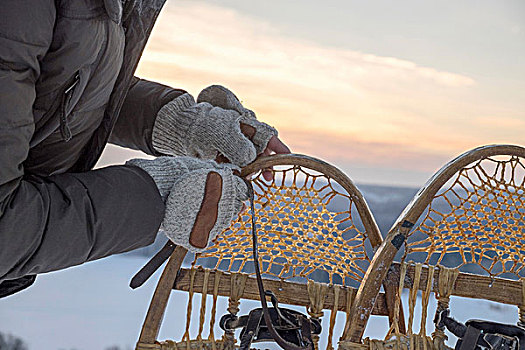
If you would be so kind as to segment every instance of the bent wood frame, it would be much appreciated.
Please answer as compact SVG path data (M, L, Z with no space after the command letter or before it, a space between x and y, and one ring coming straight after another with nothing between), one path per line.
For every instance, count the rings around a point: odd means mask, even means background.
M459 171L473 162L493 156L506 155L521 157L525 158L525 148L512 145L489 145L476 148L462 154L445 165L430 178L404 210L398 218L375 254L364 278L359 287L352 309L352 315L356 316L345 330L343 338L354 343L360 343L373 307L378 297L380 288L389 271L395 272L397 269L399 277L399 266L393 263L394 257L404 243L412 227L417 221L439 190ZM482 298L504 303L516 304L516 297L521 289L521 283L508 280L499 280L488 277L465 273L460 273L456 281L452 294L459 296L475 298ZM424 288L428 274L428 268L421 280L420 288ZM414 273L409 269L408 273Z
M354 184L345 174L335 167L323 161L308 156L295 154L265 156L242 169L241 176L245 177L264 169L281 165L293 165L302 166L320 172L336 181L344 188L354 201L367 235L374 250L382 243L382 238L377 225L363 196ZM148 309L137 345L136 349L142 349L149 344L155 344L160 328L171 290L173 289L188 290L189 279L187 271L180 268L187 252L185 248L177 246L170 258L159 280ZM275 281L267 280L268 286L275 290L278 298L283 302L287 302L296 305L307 305L308 294L306 290L306 285L284 281ZM379 295L377 305L374 310L374 314L388 315L391 321L393 317L392 311L397 290L395 286L385 285L385 294ZM248 279L247 286L243 295L242 299L260 299L254 280ZM333 286L327 296L327 301L324 308L328 309L333 305L334 299ZM229 282L219 289L219 295L229 295ZM202 290L202 280L197 273L195 287L197 292ZM339 304L344 311L345 302L341 296ZM404 323L400 323L400 329L404 329ZM279 286L272 286L275 282ZM214 279L210 278L209 284Z
M280 304L292 304L298 306L309 306L310 302L307 285L303 283L291 282L281 282L277 280L265 280L264 283L265 288L273 291L278 298ZM337 304L334 299L335 293L335 288L345 289L346 288L338 285L330 285L324 301L323 309L332 310L336 304L338 311L346 311L346 306L347 298L344 292L339 293ZM247 278L246 283L242 297L243 299L260 300L256 278L250 276ZM191 270L183 268L179 272L175 282L174 289L182 291L189 291L191 282L190 279ZM231 275L226 272L222 272L220 278L221 283L218 290L218 296L231 296ZM373 315L389 316L386 300L384 293L380 293L373 311ZM204 286L204 269L198 269L195 273L193 285L193 293L202 293ZM208 280L208 290L212 290L217 272L211 270ZM354 292L355 296L356 289L347 288L348 293Z

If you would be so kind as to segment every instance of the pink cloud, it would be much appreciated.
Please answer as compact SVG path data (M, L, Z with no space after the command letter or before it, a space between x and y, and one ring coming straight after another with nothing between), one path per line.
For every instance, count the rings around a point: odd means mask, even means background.
M256 111L259 118L278 128L296 150L333 161L348 164L359 164L365 169L384 167L394 170L430 172L455 155L481 144L522 142L521 122L525 119L523 101L510 104L495 97L486 98L479 82L468 76L393 57L383 57L362 52L326 46L287 36L270 23L248 17L233 10L196 1L168 3L158 22L139 66L138 75L184 89L196 94L208 84L217 83L227 86L236 92L246 106Z

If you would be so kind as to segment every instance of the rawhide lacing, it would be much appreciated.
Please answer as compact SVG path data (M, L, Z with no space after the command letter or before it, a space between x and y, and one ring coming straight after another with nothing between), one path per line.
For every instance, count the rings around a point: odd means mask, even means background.
M405 256L411 256L410 260L423 261L427 264L441 265L446 255L449 261L457 262L454 266L446 266L460 268L466 265L476 265L491 276L498 276L504 274L512 274L519 277L525 275L525 247L523 237L525 205L523 198L525 191L525 166L523 158L515 156L495 156L481 159L462 169L434 196L419 224L410 233L406 243Z
M367 233L363 226L353 197L337 182L324 174L299 166L282 166L274 168L274 178L270 181L264 179L261 171L251 179L256 196L254 205L257 211L258 223L260 228L258 245L261 258L261 273L283 280L289 280L295 278L312 278L312 274L317 274L330 283L357 287L362 279L370 260L366 252ZM251 244L251 217L246 213L237 217L228 230L221 233L206 251L196 255L194 263L230 272L246 272L254 275Z

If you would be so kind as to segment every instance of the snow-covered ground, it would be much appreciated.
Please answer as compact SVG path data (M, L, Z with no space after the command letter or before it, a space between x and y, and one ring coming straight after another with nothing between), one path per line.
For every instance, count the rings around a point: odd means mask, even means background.
M22 338L29 346L29 350L103 350L112 346L118 346L122 349L133 349L139 333L159 272L142 287L137 290L131 290L128 286L130 278L147 261L144 257L129 255L111 257L62 271L39 276L33 286L25 291L0 300L0 332L12 334ZM451 298L452 316L461 321L473 318L488 319L501 322L513 323L517 322L518 314L516 307L475 300ZM187 297L185 293L173 292L163 325L159 339L180 339L184 331ZM366 336L381 337L385 334L388 320L384 317L373 317L367 329ZM335 335L340 336L344 321L344 313L338 313ZM257 302L248 302L241 305L241 314L245 313L251 308L259 306ZM200 302L197 296L194 302L193 315L197 324ZM328 313L324 318L323 329L328 329ZM219 310L224 310L226 300L220 299ZM427 329L432 330L431 318L429 314ZM435 301L431 300L431 306L435 308ZM322 339L322 345L326 345L326 339ZM218 328L215 334L221 334ZM207 303L211 306L211 298Z

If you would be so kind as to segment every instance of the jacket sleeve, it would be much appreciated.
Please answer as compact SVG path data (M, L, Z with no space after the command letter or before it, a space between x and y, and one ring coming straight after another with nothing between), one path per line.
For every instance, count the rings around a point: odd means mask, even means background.
M56 270L112 254L133 249L153 242L164 213L164 204L152 179L142 169L126 166L116 166L79 174L64 174L47 177L33 176L24 172L24 162L28 155L30 140L34 131L34 119L32 113L32 106L35 99L35 82L40 74L39 59L45 55L50 45L55 19L54 0L6 0L0 12L0 276L0 281L13 279L26 275Z
M110 142L124 147L143 151L147 154L155 156L163 155L153 148L152 143L152 133L157 113L165 104L186 92L184 90L176 89L154 82L134 77L133 81L125 100L115 126L110 137Z

